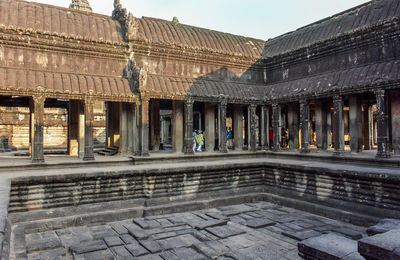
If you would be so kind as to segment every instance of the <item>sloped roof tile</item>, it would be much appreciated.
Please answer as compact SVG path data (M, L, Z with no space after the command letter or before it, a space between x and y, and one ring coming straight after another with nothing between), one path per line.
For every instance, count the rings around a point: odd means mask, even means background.
M264 94L266 98L271 100L282 99L289 97L312 96L317 94L321 95L333 93L340 91L345 91L367 86L372 86L383 83L399 82L400 78L400 61L396 60L392 60L392 61L366 65L354 68L326 73L291 81L277 83L264 86Z
M400 0L374 0L361 5L301 28L297 30L269 40L265 44L264 50L262 54L263 58L269 58L313 45L319 42L335 38L341 35L372 26L379 23L390 20L395 17L400 17ZM303 40L298 41L299 37Z
M0 0L0 23L6 27L15 29L18 28L27 29L40 32L81 38L93 41L101 41L115 43L123 43L123 38L120 32L121 28L120 24L108 16L84 12L76 10L32 2L20 0Z
M210 49L215 51L252 57L260 57L264 46L264 41L256 39L210 30L164 20L155 18L145 17L140 18L135 18L138 22L138 32L136 36L138 40L149 41L159 43L166 43L173 44L195 48Z

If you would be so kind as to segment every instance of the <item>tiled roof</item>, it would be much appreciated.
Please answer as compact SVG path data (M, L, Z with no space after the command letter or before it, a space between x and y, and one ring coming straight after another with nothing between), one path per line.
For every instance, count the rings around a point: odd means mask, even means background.
M111 17L80 11L73 9L64 8L48 5L32 2L28 2L20 0L0 0L0 27L3 26L7 28L22 29L23 31L30 30L52 35L71 37L100 42L118 43L122 43L123 39L120 33L120 24L116 21L112 20Z
M301 96L309 97L327 94L331 94L349 90L359 89L368 86L372 87L379 84L394 83L399 84L400 78L400 61L398 60L388 62L376 63L349 69L327 73L320 75L304 78L297 80L282 82L265 86L265 95L268 100L281 99L288 99L292 97Z
M328 18L322 20L301 28L297 30L269 40L266 42L263 54L263 58L268 58L272 57L306 47L327 40L371 26L400 16L400 0L374 0L353 8Z
M17 91L21 93L45 92L51 94L61 94L70 95L72 94L101 96L99 97L129 98L135 95L131 89L128 80L126 79L114 77L106 77L82 75L68 74L34 71L30 70L12 69L0 68L0 90L5 91Z
M148 74L146 85L140 90L151 94L149 95L170 96L181 96L183 99L189 92L192 96L199 97L209 97L214 98L224 94L229 99L240 99L242 100L252 98L263 98L265 85L258 85L249 83L229 81L213 80L202 78L197 79L179 78Z
M261 58L261 54L263 50L264 42L263 40L254 39L206 29L168 21L154 18L142 17L144 18L136 18L138 22L138 32L137 37L141 40L159 43L166 43L203 49L209 49L214 51L259 58Z

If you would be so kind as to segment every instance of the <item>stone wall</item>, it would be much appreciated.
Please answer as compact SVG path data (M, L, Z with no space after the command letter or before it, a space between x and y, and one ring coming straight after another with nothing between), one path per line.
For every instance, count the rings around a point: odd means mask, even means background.
M137 170L130 165L121 170L100 171L96 173L57 176L20 178L12 180L9 208L9 213L16 213L12 218L15 221L37 220L46 217L56 217L104 211L104 208L111 209L135 207L135 201L140 200L139 205L166 207L179 202L187 201L207 206L203 200L217 199L222 200L228 196L244 194L251 197L261 197L265 200L286 204L293 207L302 208L323 215L348 221L358 225L369 224L380 217L400 218L400 194L399 190L400 178L392 173L396 170L385 169L385 173L375 168L345 167L332 167L338 164L317 164L313 166L306 166L286 160L286 164L280 164L281 160L269 161L265 159L250 163L216 164L192 167L182 167L170 166L160 169ZM235 198L230 198L230 203L234 203Z
M18 149L29 149L29 120L30 116L28 107L0 107L0 138L8 138L10 146L16 147ZM61 108L45 108L44 127L44 148L67 148L68 128L68 114L67 109ZM95 106L94 138L95 145L101 145L105 143L105 123L106 119L103 102L98 102Z

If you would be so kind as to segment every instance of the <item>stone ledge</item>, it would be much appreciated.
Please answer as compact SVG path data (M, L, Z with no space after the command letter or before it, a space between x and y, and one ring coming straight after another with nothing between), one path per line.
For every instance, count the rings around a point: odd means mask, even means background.
M303 259L332 260L337 260L348 259L351 255L353 260L360 259L364 259L358 255L357 250L357 241L352 240L339 235L333 233L329 233L316 237L310 238L298 243L298 248L299 254Z
M358 252L368 260L393 259L400 259L400 229L395 229L385 233L379 234L362 239L358 241Z

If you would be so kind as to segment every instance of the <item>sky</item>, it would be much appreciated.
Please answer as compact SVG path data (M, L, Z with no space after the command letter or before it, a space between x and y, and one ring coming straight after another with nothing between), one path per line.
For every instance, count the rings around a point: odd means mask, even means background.
M370 0L120 0L121 4L136 17L149 16L169 20L176 16L180 23L187 24L210 29L265 40L273 38L324 18L369 1ZM114 0L89 0L93 12L108 15L112 13ZM33 2L38 2L65 7L68 7L72 0L37 0Z

